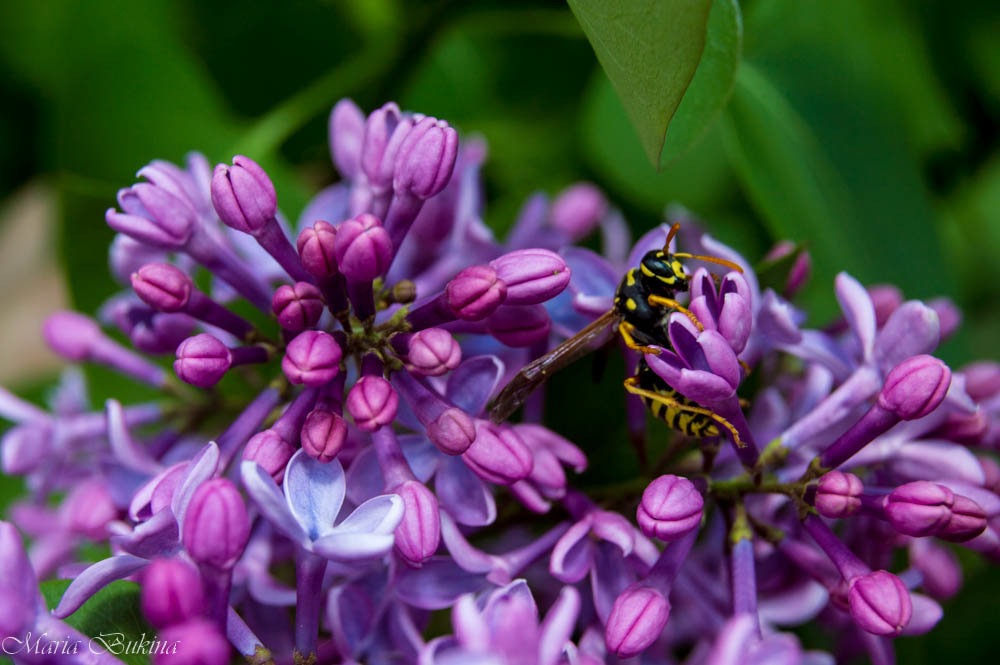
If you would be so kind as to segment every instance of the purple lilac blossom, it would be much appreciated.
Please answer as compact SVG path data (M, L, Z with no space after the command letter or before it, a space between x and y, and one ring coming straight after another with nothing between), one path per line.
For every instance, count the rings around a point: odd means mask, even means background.
M663 248L667 226L657 226L634 242L622 216L594 184L573 183L553 199L533 194L502 241L483 222L483 142L462 139L447 122L387 104L369 114L343 99L330 113L330 156L343 179L318 194L290 229L267 171L244 155L212 168L197 154L183 168L157 160L138 172L145 181L122 190L106 221L119 232L108 253L113 274L133 289L110 297L97 319L64 311L49 318L43 334L55 352L74 362L104 365L157 391L157 400L125 406L114 398L95 410L80 372L67 372L45 409L0 388L0 416L13 423L0 442L3 472L24 477L28 492L0 526L0 637L40 632L75 635L64 622L101 588L121 578L140 581L142 610L162 637L192 646L155 662L225 663L232 649L257 663L309 662L517 665L611 664L635 657L646 665L833 662L829 655L805 651L785 629L816 619L847 649L862 645L877 663L893 662L893 638L930 631L962 584L961 569L943 540L1000 560L1000 365L980 362L955 371L930 354L962 321L948 300L908 301L891 284L866 287L843 272L831 287L843 316L811 327L792 300L810 276L809 254L798 253L780 291L763 289L749 261L704 233L685 210L670 213L684 224L671 250L718 257L743 269L683 258L687 282L675 296L692 314L665 311L660 349L644 358L660 380L713 418L720 435L698 440L673 433L670 456L629 482L601 488L579 479L595 446L620 446L614 441L571 441L544 426L544 386L527 401L522 422L490 423L488 402L521 367L612 309L617 282L647 251ZM622 393L630 439L644 465L647 410L637 397ZM52 614L41 608L38 581L59 576L73 579ZM111 556L89 565L81 557L84 542L110 546ZM451 629L430 631L430 611L450 609ZM571 244L600 231L602 254ZM101 324L116 324L135 350L106 334ZM795 246L782 242L764 260L787 256ZM625 348L626 371L635 372L640 355ZM174 355L175 377L154 357ZM232 308L240 295L260 312ZM86 662L117 663L105 653Z

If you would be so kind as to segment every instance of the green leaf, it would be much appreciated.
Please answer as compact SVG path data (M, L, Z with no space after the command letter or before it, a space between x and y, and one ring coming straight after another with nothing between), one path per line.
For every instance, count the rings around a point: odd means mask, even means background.
M737 0L714 0L708 20L706 44L695 75L682 100L667 130L665 143L660 158L661 167L665 167L684 154L694 144L703 137L724 106L733 88L742 50L742 18Z
M620 98L638 134L647 157L654 166L658 166L668 126L697 70L705 44L706 32L711 0L569 0L569 4L593 47L598 59Z
M147 653L126 653L125 645L139 646L143 641L147 643L155 638L155 633L142 616L140 608L140 585L126 581L115 581L94 594L83 606L64 621L88 637L95 638L95 644L106 647L111 653L129 665L146 665L151 661ZM49 609L56 607L71 580L49 580L40 584L41 592Z

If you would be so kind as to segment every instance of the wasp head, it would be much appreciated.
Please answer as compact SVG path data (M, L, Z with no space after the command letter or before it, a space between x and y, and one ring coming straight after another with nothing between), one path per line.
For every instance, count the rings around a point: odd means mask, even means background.
M690 277L678 259L673 255L662 250L651 250L644 255L639 266L644 277L651 290L656 291L664 289L674 292L687 291Z

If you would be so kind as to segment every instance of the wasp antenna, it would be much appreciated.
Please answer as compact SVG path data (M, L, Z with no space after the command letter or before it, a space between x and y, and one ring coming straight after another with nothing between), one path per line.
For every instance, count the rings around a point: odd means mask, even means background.
M679 223L674 223L671 227L667 235L665 243L663 247L663 251L666 252L669 250L669 246L671 241L679 230Z
M673 256L680 258L690 258L713 263L725 266L742 273L744 272L743 268L734 262L721 258L701 255L697 255L686 253L674 253Z

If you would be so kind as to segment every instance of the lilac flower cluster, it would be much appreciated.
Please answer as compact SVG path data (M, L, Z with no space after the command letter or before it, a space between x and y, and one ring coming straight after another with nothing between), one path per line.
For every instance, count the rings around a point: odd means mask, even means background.
M954 373L931 353L958 323L957 310L945 301L906 301L891 287L865 288L845 273L833 285L844 316L825 329L809 328L791 299L809 276L808 254L797 256L781 293L761 287L750 263L682 218L683 249L740 265L741 273L713 263L693 270L678 296L687 307L664 316L662 342L641 359L663 384L673 424L697 417L713 425L712 436L696 438L677 432L663 461L645 464L646 428L668 426L650 419L641 398L623 391L629 431L644 464L643 476L609 491L569 480L588 466L584 449L617 442L570 441L542 425L544 389L530 396L520 423L492 423L487 403L523 366L612 309L620 276L664 242L666 227L657 227L633 244L622 216L589 183L571 186L550 203L543 194L527 201L505 242L497 240L481 218L484 144L459 139L448 123L387 104L367 115L343 99L330 116L330 154L344 179L316 195L294 228L279 212L275 188L264 169L244 155L214 167L195 153L185 167L153 161L105 217L118 234L110 250L110 268L126 289L109 300L96 319L71 311L52 314L43 333L53 350L73 362L99 364L155 389L158 399L127 406L113 399L93 411L81 372L67 369L46 411L0 388L0 415L15 423L2 440L3 472L25 477L28 493L0 529L0 638L32 633L56 640L75 633L64 620L115 579L140 582L143 615L178 652L153 656L155 662L222 665L234 649L254 663L587 664L626 662L712 664L833 662L829 654L805 650L786 629L816 619L838 635L839 657L866 650L876 664L894 662L892 638L930 631L961 584L961 571L945 540L1000 559L1000 467L988 454L1000 445L1000 365L981 362ZM53 611L44 609L37 580L54 577L73 579ZM78 559L82 542L109 543L111 556L92 564ZM604 255L572 245L600 229ZM62 655L66 662L117 663L110 654ZM640 366L640 354L622 345L630 373ZM450 610L450 628L431 619L438 610ZM750 395L744 381L753 373L760 388ZM240 401L236 385L258 393Z

